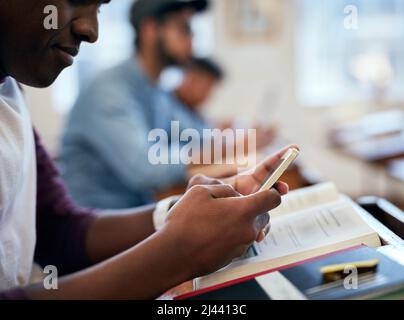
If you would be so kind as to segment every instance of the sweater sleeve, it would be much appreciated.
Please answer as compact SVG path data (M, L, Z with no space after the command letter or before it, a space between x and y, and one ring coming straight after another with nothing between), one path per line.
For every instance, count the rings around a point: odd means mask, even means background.
M78 271L87 267L91 266L92 263L88 257L86 245L86 237L89 226L95 220L95 211L76 207L68 196L55 165L44 148L36 132L34 132L36 149L38 182L37 183L37 241L35 253L35 261L43 267L47 265L53 265L57 267L59 276Z

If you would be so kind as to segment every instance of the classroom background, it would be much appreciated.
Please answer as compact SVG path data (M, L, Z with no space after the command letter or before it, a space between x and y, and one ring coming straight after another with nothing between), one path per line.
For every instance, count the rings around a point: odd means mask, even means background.
M208 104L206 113L211 119L223 120L236 118L248 123L261 122L268 125L277 124L283 141L300 144L302 150L301 167L305 175L314 181L334 181L340 191L356 199L367 195L383 197L404 209L404 116L403 112L404 92L404 0L353 0L323 1L301 0L214 0L210 11L194 19L194 49L197 56L214 57L226 70L226 78ZM101 9L100 41L94 46L85 45L73 68L65 71L53 86L45 90L24 88L34 123L54 157L58 157L58 146L65 119L79 92L97 73L118 63L132 54L133 40L127 12L132 0L118 0ZM176 81L177 70L168 70L164 78L167 83Z

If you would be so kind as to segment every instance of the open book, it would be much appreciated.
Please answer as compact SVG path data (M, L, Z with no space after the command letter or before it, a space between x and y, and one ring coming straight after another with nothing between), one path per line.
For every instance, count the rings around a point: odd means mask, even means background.
M195 280L195 289L202 289L272 269L278 268L325 254L352 247L362 245L370 247L380 247L381 243L379 236L364 220L361 216L361 208L349 198L340 194L333 183L326 183L295 191L284 197L282 205L270 212L272 229L270 233L264 242L253 245L245 256L235 261L224 269L212 274Z

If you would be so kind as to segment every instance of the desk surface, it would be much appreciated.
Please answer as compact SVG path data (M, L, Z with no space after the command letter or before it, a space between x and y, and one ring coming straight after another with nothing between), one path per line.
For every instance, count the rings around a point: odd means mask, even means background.
M373 228L379 235L385 248L386 254L394 258L394 254L398 254L402 260L404 256L404 241L386 227L369 213L362 209L361 208L360 213L362 218L367 222L369 226ZM171 290L162 296L161 299L172 299L177 296L182 295L189 293L193 291L193 283L194 282L190 281ZM379 250L382 252L384 250Z
M308 171L310 176L314 176L318 181L333 181L337 186L341 192L354 199L367 195L377 196L389 200L404 210L404 182L394 178L388 173L387 169L382 166L371 164L347 155L331 147L327 138L327 133L334 119L327 119L325 114L327 111L322 112L318 110L305 110L305 112L312 112L311 123L300 124L296 125L289 125L289 130L285 134L285 139L289 142L297 143L301 148L302 153L300 159L300 164L306 173ZM373 227L377 227L379 234L381 233L396 244L400 243L403 247L402 241L394 236L391 232L376 220L369 215L367 218ZM168 297L186 293L192 290L192 281L172 290ZM293 121L299 122L299 117L295 116Z
M296 112L304 112L306 120L304 124L299 123L294 125L284 123L289 128L282 133L287 141L299 144L301 148L301 155L300 160L303 168L314 174L321 181L331 181L335 183L340 191L354 199L367 195L376 196L389 200L404 210L404 182L391 176L386 167L370 163L364 161L348 155L332 147L328 138L330 128L334 127L342 117L341 115L352 111L344 111L344 107L333 110L327 109L307 108L303 111L297 108ZM292 120L289 116L288 122L299 121L298 113Z

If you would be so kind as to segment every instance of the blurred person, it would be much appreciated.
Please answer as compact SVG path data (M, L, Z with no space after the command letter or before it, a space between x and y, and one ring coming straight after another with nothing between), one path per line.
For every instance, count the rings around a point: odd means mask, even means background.
M43 88L51 85L63 70L72 64L83 42L94 43L98 37L98 11L101 5L110 1L30 0L0 1L0 257L0 299L144 299L157 297L169 289L190 279L218 270L243 253L254 240L262 241L264 237L263 226L256 226L256 217L278 206L287 189L286 184L278 183L273 190L257 192L261 184L286 150L281 151L250 172L221 181L199 176L192 179L186 194L176 201L117 212L82 209L75 206L68 197L55 166L43 147L38 136L33 130L30 117L18 82L32 87ZM58 268L58 290L46 290L43 283L31 284L35 262L42 266L52 265ZM43 9L51 4L58 8L60 28L47 30L43 26Z
M237 129L237 119L233 119L229 121L216 122L208 121L203 115L203 110L206 103L225 77L225 73L220 65L212 59L208 58L200 58L194 57L191 62L184 67L182 80L178 86L171 91L175 101L187 108L198 116L205 122L206 128L233 129ZM256 142L257 152L269 146L277 136L277 128L261 125L253 125L251 129L256 129ZM239 142L245 145L249 142L246 134L245 140ZM245 148L247 153L248 148Z
M184 69L184 75L182 80L178 87L175 88L172 93L176 98L176 99L190 110L199 115L206 102L223 79L224 77L224 72L219 64L208 58L198 58L194 57L190 63L188 63Z
M149 152L151 145L147 137L154 128L163 129L171 142L171 121L179 121L180 131L191 128L201 132L205 127L205 122L193 113L173 104L169 96L157 84L163 69L173 65L185 65L192 57L192 39L191 20L194 14L206 10L209 4L207 0L184 1L178 0L138 0L133 4L130 14L130 21L136 33L135 43L136 54L121 64L100 74L80 95L69 117L61 144L60 167L63 177L74 200L82 206L104 208L124 208L147 204L154 201L156 193L177 184L184 184L191 175L190 166L182 164L172 164L152 165L149 160Z

